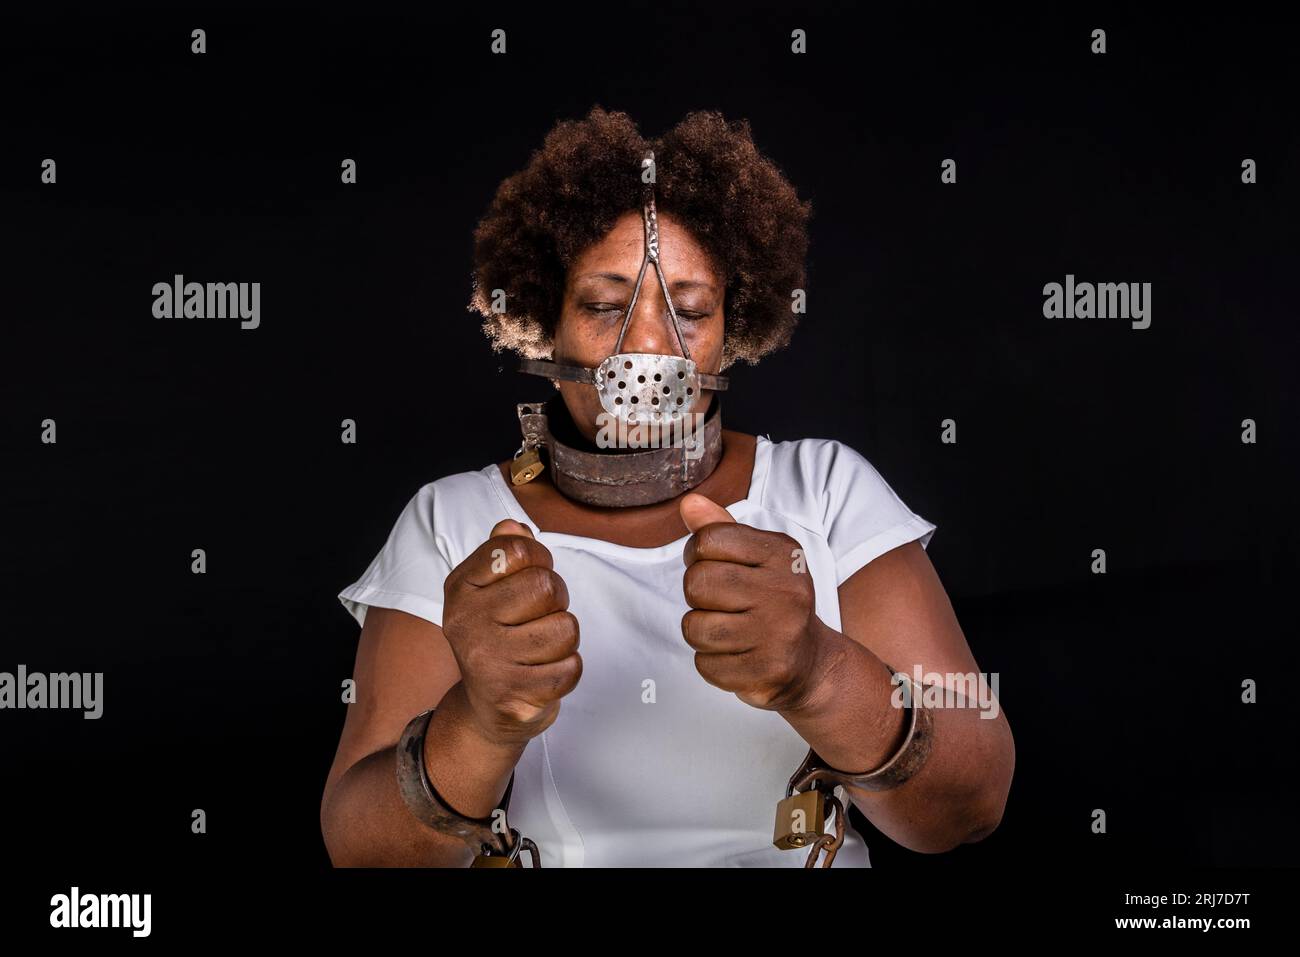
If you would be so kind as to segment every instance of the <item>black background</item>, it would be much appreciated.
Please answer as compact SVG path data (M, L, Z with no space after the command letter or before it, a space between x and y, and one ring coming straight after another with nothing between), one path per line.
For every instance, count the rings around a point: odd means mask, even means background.
M3 347L4 617L0 670L105 672L104 718L26 710L0 713L5 849L64 888L79 875L278 872L293 880L328 867L317 815L340 724L358 629L334 596L363 572L410 496L426 481L507 458L518 442L512 404L547 394L489 347L468 310L472 229L502 178L522 167L557 119L583 116L593 104L626 111L652 136L700 107L751 120L756 141L813 204L808 312L789 351L734 374L727 424L774 438L837 437L864 453L912 508L939 526L930 550L982 670L997 673L1018 749L1015 779L1002 827L987 840L939 857L916 855L867 830L877 868L1290 864L1300 852L1294 824L1296 631L1289 598L1297 568L1295 359L1296 71L1287 33L1270 21L1081 11L1050 18L990 14L865 20L845 4L721 8L694 3L560 10L443 10L425 19L370 13L139 10L118 15L53 13L3 22ZM1070 273L1080 282L1152 282L1152 327L1140 332L1123 320L1045 320L1041 287ZM262 282L262 323L153 319L151 286L178 273L193 281ZM792 28L809 30L808 55L789 54ZM488 53L494 27L508 30L508 55ZM1089 53L1092 28L1107 29L1109 53ZM43 158L58 160L58 185L39 183ZM958 444L940 444L940 420L957 420ZM358 161L358 184L340 184L342 158ZM191 549L207 550L208 574L190 574ZM1240 703L1242 679L1259 682L1259 704ZM1239 182L1244 157L1258 161L1258 185ZM208 53L190 54L193 27L207 29ZM341 419L358 422L358 444L339 442ZM958 184L939 183L945 157L958 160ZM1258 445L1240 442L1242 418L1258 422ZM38 441L45 417L57 419L57 445ZM1107 810L1108 834L1090 833L1092 809ZM207 811L208 834L191 834L191 809ZM1092 549L1106 549L1109 573L1091 574Z

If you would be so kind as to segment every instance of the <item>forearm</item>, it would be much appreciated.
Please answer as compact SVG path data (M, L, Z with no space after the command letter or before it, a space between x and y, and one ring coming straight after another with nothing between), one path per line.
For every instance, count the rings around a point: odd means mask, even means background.
M941 852L988 835L1001 820L1014 765L1014 747L1008 722L999 709L996 718L983 718L978 707L930 708L934 726L932 752L919 772L899 787L884 792L845 787L847 795L881 831L903 846L922 852ZM808 694L796 709L780 712L828 765L853 773L875 770L897 751L905 736L907 712L893 703L900 696L888 666L860 643L822 624L817 663ZM905 670L906 663L892 663ZM957 704L966 704L959 694Z
M385 866L466 867L475 854L462 840L440 833L420 822L405 805L397 788L395 745L372 754L351 766L325 795L322 805L322 832L334 866ZM496 809L524 746L503 746L485 740L472 722L459 682L446 693L430 721L425 741L425 763L432 785L452 808L469 817L487 817Z

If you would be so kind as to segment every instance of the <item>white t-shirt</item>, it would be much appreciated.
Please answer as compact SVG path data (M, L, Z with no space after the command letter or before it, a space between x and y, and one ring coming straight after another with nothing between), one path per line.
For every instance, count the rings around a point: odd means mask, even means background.
M809 747L779 713L754 708L703 680L681 632L685 537L661 547L640 548L538 529L522 509L495 463L477 471L451 475L420 487L399 517L389 538L363 575L337 597L362 625L368 605L399 609L441 626L444 578L506 517L527 525L552 554L555 568L569 586L570 610L579 621L583 675L550 728L529 742L518 764L508 815L511 825L539 844L543 866L803 866L808 850L779 850L772 845L776 806ZM936 526L910 511L865 458L837 440L808 439L775 443L758 435L749 496L727 508L738 522L788 534L801 543L814 582L817 614L830 628L841 628L837 586L872 559L913 539L927 546ZM866 844L848 820L833 867L870 866Z

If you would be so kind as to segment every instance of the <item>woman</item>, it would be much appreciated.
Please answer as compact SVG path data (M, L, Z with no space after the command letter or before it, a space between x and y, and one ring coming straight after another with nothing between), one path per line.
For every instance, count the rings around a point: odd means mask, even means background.
M416 492L365 575L338 596L362 625L351 705L322 801L322 831L336 866L501 864L531 857L543 866L807 866L814 863L869 867L867 849L838 799L851 800L883 832L914 851L937 852L985 837L1001 821L1015 760L1007 718L959 695L935 699L916 678L980 674L924 547L936 527L910 511L864 458L838 441L777 442L720 428L721 373L738 359L753 363L789 342L804 276L809 206L752 143L748 124L698 112L652 143L643 139L627 116L595 108L584 120L559 123L525 169L504 182L476 233L474 308L495 346L519 352L526 370L552 379L559 397L520 409L523 443L514 459L432 482ZM627 431L647 418L663 425L656 448Z

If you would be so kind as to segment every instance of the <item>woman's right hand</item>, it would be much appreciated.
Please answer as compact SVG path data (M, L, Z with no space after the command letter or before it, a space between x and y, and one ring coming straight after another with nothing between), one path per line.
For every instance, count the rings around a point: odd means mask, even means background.
M459 666L461 681L479 730L492 743L518 747L547 729L559 715L560 699L575 687L582 673L578 621L568 610L568 592L564 581L554 570L550 551L534 539L528 527L509 519L493 527L487 540L448 575L444 585L443 631Z

